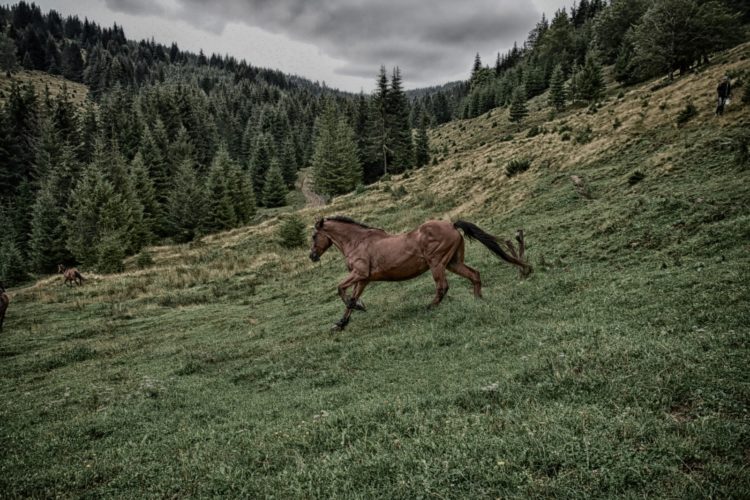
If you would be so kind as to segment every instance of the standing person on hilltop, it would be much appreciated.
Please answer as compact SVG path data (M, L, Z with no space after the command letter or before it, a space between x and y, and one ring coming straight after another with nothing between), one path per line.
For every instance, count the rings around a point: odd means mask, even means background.
M717 88L718 98L718 103L716 111L716 115L719 116L723 115L725 105L727 104L731 95L731 85L730 81L729 76L724 76Z

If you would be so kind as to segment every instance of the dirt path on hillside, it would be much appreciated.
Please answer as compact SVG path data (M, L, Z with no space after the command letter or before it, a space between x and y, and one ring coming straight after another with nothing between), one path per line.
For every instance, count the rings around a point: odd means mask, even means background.
M322 206L326 204L326 201L324 197L314 192L312 188L312 174L311 169L300 169L296 186L302 193L306 202L306 206L313 207Z

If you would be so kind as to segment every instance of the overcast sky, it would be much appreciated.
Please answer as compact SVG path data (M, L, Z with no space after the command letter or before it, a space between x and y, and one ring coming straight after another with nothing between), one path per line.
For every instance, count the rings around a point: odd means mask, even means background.
M254 65L278 69L349 91L371 91L380 65L400 67L407 89L467 78L475 53L479 52L485 63L493 63L497 52L508 50L516 40L521 43L544 11L550 16L557 8L568 5L572 0L244 0L35 0L44 11L54 9L64 15L74 14L110 27L114 22L123 27L128 38L135 39L152 38L164 44L175 42L184 50L233 55Z

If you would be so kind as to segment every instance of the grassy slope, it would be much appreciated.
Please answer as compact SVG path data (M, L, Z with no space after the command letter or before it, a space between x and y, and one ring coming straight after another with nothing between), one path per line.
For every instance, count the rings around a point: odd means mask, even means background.
M43 96L45 91L45 86L48 89L51 97L55 97L62 92L63 87L66 86L71 101L78 105L82 105L85 101L88 94L88 87L79 83L74 82L61 77L38 71L21 70L13 73L12 77L8 78L4 72L0 72L0 105L3 105L10 92L13 81L23 84L28 83L32 84L37 95Z
M334 286L345 274L340 256L331 251L318 266L308 262L306 249L283 251L273 242L276 218L185 246L153 248L155 266L111 276L93 276L82 288L64 289L56 276L15 291L1 340L0 489L7 496L175 496L200 495L394 497L663 496L676 498L750 495L747 467L750 452L748 351L749 313L750 170L734 162L731 137L750 126L748 108L732 107L723 119L712 117L713 89L722 70L750 68L750 44L727 54L702 74L688 76L661 90L631 89L623 99L610 98L598 113L573 112L544 124L545 111L535 111L525 126L540 124L549 132L526 139L526 129L503 141L510 128L501 112L437 129L432 144L449 149L437 166L336 200L331 206L300 211L308 221L321 214L344 213L395 232L411 228L425 219L460 216L504 237L524 226L536 273L525 282L478 244L467 247L467 262L482 271L486 299L473 301L468 282L452 275L450 295L437 311L424 309L434 293L429 275L407 283L370 285L364 296L370 312L356 313L346 333L331 335L327 330L343 311ZM510 179L501 174L506 160L521 155L533 159L531 170ZM695 102L700 114L680 129L673 123L686 98ZM584 177L593 199L578 196L569 179L571 173ZM584 144L561 140L567 128L573 138L588 126L594 139ZM627 179L637 169L646 177L632 187Z

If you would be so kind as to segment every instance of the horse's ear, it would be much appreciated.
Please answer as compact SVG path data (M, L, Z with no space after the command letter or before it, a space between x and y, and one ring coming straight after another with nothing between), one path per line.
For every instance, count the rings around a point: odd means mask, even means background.
M325 219L321 217L317 219L315 223L315 229L318 230L322 229Z

